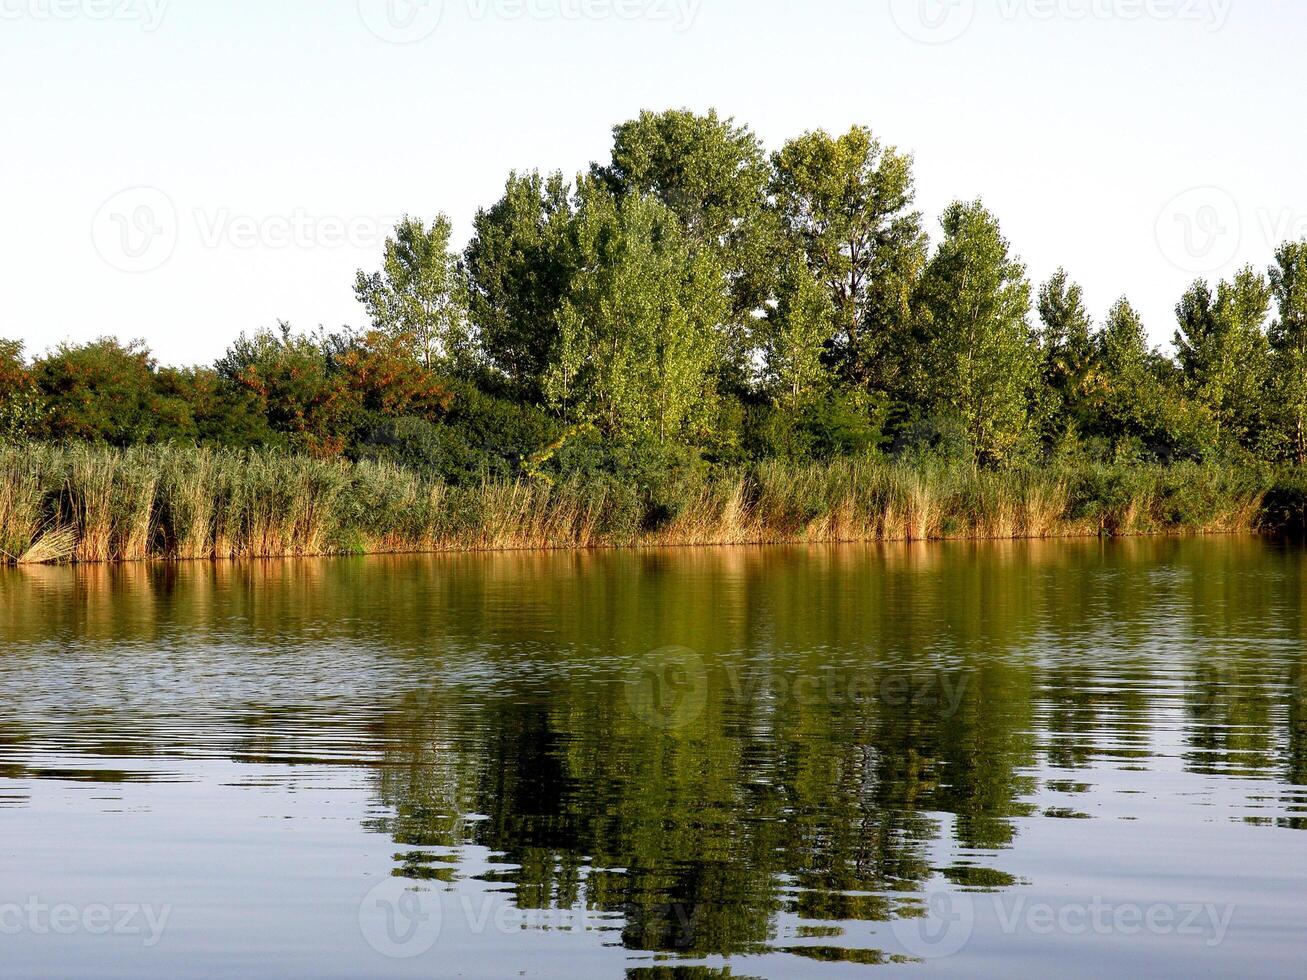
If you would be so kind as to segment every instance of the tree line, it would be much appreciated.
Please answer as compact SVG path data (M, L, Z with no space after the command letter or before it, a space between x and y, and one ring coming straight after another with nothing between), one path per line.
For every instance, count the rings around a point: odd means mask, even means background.
M500 199L476 214L470 243L457 252L449 218L402 220L386 243L380 270L359 273L354 287L369 321L362 327L301 334L286 324L240 337L212 367L159 367L143 344L108 339L57 348L29 362L20 342L0 341L0 435L22 439L272 446L329 457L386 458L457 481L570 468L820 460L871 453L964 460L989 468L1065 460L1162 463L1184 460L1307 462L1307 242L1285 243L1266 272L1248 266L1218 284L1197 280L1179 301L1173 354L1152 347L1138 312L1124 296L1096 320L1070 274L1062 269L1036 290L992 213L979 200L949 205L933 242L914 200L913 159L860 126L842 135L808 131L770 154L752 130L726 118L677 110L642 115L615 127L611 157L568 182L561 173L512 172Z

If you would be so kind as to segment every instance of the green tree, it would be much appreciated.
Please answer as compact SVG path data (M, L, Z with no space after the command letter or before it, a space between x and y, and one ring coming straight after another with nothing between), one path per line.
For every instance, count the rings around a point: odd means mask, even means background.
M177 440L194 440L196 432L188 405L183 400L162 395L156 388L156 363L142 341L125 344L109 337L83 345L62 345L36 362L32 373L48 410L43 428L51 438L101 442L119 446Z
M24 344L20 341L0 339L0 438L22 438L37 434L46 414L45 404L24 357Z
M1094 396L1091 415L1093 432L1107 439L1116 455L1133 450L1138 453L1152 434L1157 420L1157 390L1150 372L1150 352L1147 333L1141 317L1126 298L1122 297L1111 309L1101 331L1097 336L1092 385Z
M676 216L658 200L634 193L618 199L600 183L586 178L578 187L576 233L580 264L559 315L560 357L546 378L546 390L555 406L572 421L595 423L607 436L663 442L691 442L695 422L702 422L715 397L713 374L718 362L718 326L727 310L722 274L711 253L692 249Z
M356 275L355 294L365 307L376 329L412 340L413 355L428 369L441 360L455 360L466 354L467 338L466 298L456 255L450 252L451 223L442 213L427 227L421 220L406 217L397 225L394 235L386 240L382 270L370 275L360 270Z
M1284 427L1293 457L1300 465L1307 462L1307 241L1283 244L1276 253L1276 265L1270 271L1270 281L1278 313L1269 333L1269 342L1272 351L1277 400L1285 423Z
M216 365L218 374L250 393L272 430L284 434L293 448L323 457L334 457L343 453L358 419L359 403L342 377L331 372L322 346L311 338L294 332L288 323L282 322L277 331L261 330L250 336L242 334Z
M893 376L895 348L909 321L910 296L926 258L926 243L919 214L911 209L915 194L911 158L890 147L883 147L868 128L856 127L838 138L817 130L790 141L773 157L775 202L785 231L801 249L813 274L828 290L834 311L833 344L842 373L859 383L890 387Z
M801 260L784 265L777 301L760 327L763 389L770 402L770 411L765 415L759 431L767 452L797 459L825 458L862 453L877 446L882 438L884 404L859 389L846 389L837 384L826 361L834 314L829 294Z
M730 310L725 322L727 366L738 373L744 371L754 313L764 305L774 285L776 224L767 194L771 173L766 153L754 132L712 112L702 116L683 109L658 113L648 112L615 127L611 164L592 170L619 198L634 193L654 195L677 216L693 246L710 248L729 282Z
M1232 280L1220 282L1215 299L1206 283L1199 280L1188 290L1177 307L1178 331L1175 338L1176 353L1190 391L1212 416L1217 443L1227 440L1250 448L1256 437L1268 373L1268 345L1265 326L1271 303L1271 288L1265 277L1250 266L1239 271Z
M1094 364L1087 382L1089 402L1089 433L1105 439L1114 457L1128 462L1144 458L1163 461L1196 455L1209 442L1207 416L1186 395L1174 362L1151 347L1141 316L1124 296L1110 310L1102 330L1096 335Z
M558 313L576 265L570 231L572 218L568 185L559 173L544 178L537 172L510 175L502 197L492 208L479 210L474 220L474 235L464 254L468 279L470 316L481 346L491 364L506 374L520 394L529 399L539 398L541 380L555 356L558 339Z
M966 432L977 462L996 464L1012 458L1028 429L1031 397L1038 379L1037 352L1027 320L1032 291L1021 262L1010 256L1008 242L1002 237L997 220L979 202L951 204L941 221L945 237L924 271L917 294L924 359L923 393L934 406L957 414Z
M1097 352L1098 362L1104 374L1113 379L1140 379L1147 373L1151 353L1148 343L1148 335L1142 319L1127 298L1121 297L1109 312L1102 331L1097 338Z
M1039 335L1042 380L1051 402L1048 412L1055 437L1072 435L1085 426L1085 386L1094 361L1093 322L1084 304L1082 288L1072 281L1065 269L1060 268L1040 290L1037 305L1042 328Z
M269 427L264 404L251 390L224 377L212 368L165 368L158 369L155 381L157 390L166 399L172 399L186 405L194 425L194 439L198 444L245 448L279 444L283 440Z
M801 261L788 265L783 272L776 306L769 312L762 334L762 345L765 388L777 406L786 411L798 411L823 394L832 382L824 360L825 351L832 334L834 313L829 294Z

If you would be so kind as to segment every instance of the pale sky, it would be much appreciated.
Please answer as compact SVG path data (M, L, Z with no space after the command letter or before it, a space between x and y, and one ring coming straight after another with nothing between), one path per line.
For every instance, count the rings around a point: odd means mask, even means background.
M1063 263L1082 284L1097 318L1124 292L1140 307L1156 342L1170 340L1175 300L1198 272L1219 278L1246 262L1266 267L1279 240L1307 236L1307 133L1303 112L1307 4L1295 0L431 0L0 0L0 336L26 340L30 352L106 334L145 339L164 363L209 362L239 333L287 319L300 328L363 323L351 289L355 270L377 266L386 228L400 214L450 214L462 244L477 206L495 201L511 168L579 170L608 153L611 126L647 108L714 108L752 126L771 149L807 129L868 124L885 142L915 154L919 202L934 240L940 211L952 198L984 197L1037 284Z

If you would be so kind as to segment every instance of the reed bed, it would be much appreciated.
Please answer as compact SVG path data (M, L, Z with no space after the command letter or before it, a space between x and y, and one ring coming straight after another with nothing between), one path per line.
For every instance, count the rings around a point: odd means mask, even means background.
M12 562L86 562L294 557L332 554L808 542L1042 538L1060 536L1235 532L1271 528L1301 519L1306 484L1299 475L1186 464L1168 467L1079 466L992 472L961 466L910 466L877 459L846 460L816 467L767 463L744 471L670 480L666 486L637 487L624 480L488 482L477 486L449 486L385 464L326 461L271 452L159 447L118 450L90 445L0 444L0 559Z

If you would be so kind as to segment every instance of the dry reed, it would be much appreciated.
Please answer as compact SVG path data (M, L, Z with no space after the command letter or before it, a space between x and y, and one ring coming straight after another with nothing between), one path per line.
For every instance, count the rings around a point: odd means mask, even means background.
M578 548L614 546L1015 538L1166 532L1235 532L1265 526L1267 492L1276 491L1277 513L1301 512L1301 476L1185 464L1167 468L1094 465L992 472L961 466L911 466L878 459L841 460L825 465L761 464L750 469L667 481L667 485L635 486L623 479L495 482L471 486L449 486L390 465L319 460L270 452L161 447L116 450L104 447L0 444L0 552L9 562L219 559L460 550Z

